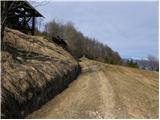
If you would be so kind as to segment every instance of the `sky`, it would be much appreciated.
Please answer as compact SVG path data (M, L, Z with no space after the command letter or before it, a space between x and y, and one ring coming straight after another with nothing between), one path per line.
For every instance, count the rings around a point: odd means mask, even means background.
M81 32L86 36L97 39L99 41L110 46L113 50L118 52L122 58L145 58L149 55L153 55L158 57L158 29L158 1L140 1L142 2L134 1L120 1L111 1L105 1L97 2L99 1L85 2L81 1L77 2L74 1L70 2L56 2L50 1L46 5L35 8L45 17L43 21L45 23L53 20L54 19L60 21L64 23L71 21L73 23L77 30Z

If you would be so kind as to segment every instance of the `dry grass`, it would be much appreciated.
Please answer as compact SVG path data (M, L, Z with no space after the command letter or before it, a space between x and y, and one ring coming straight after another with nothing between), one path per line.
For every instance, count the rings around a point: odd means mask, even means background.
M38 108L58 93L62 91L77 75L79 72L79 66L76 60L66 51L63 48L56 45L41 37L33 36L26 35L18 31L10 29L6 29L4 39L6 46L6 50L2 52L2 105L2 118L21 118L25 116L32 111Z
M125 67L114 65L109 65L94 61L82 58L80 64L82 68L82 73L63 93L59 95L41 108L40 110L36 111L27 118L158 118L158 105L159 107L158 96L159 87L158 80L158 73L156 72L147 71Z

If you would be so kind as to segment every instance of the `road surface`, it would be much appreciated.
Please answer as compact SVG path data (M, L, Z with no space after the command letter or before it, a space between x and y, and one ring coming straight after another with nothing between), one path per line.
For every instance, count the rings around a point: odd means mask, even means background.
M81 60L80 64L82 68L82 72L77 79L72 82L62 93L58 95L46 104L44 105L38 110L29 115L27 118L62 118L60 119L67 118L82 118L80 119L87 118L96 118L94 119L101 118L158 118L158 73L141 70L113 65L109 65L98 62L92 61L85 58Z

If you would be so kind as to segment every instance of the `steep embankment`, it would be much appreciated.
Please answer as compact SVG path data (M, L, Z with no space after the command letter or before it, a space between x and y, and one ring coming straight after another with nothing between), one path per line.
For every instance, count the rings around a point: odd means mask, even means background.
M2 56L1 64L2 68L1 87L1 94L2 98L1 105L2 111L1 118L21 118L25 116L32 111L35 110L52 98L58 93L62 91L72 80L76 78L80 70L79 64L77 62L69 53L59 46L55 44L50 42L42 37L30 36L24 34L18 31L6 28L4 37L5 47L5 51L0 52Z
M158 82L158 73L131 68L113 65L109 65L98 62L85 59L81 59L80 64L82 68L82 74L73 82L72 82L68 88L45 105L40 109L32 114L27 117L29 118L158 118L158 91L159 87Z

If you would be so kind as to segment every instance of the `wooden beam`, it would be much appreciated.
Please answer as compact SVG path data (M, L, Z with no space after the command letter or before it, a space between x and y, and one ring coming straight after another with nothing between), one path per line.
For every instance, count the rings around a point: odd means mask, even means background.
M32 29L31 34L34 35L35 27L35 17L32 17Z

